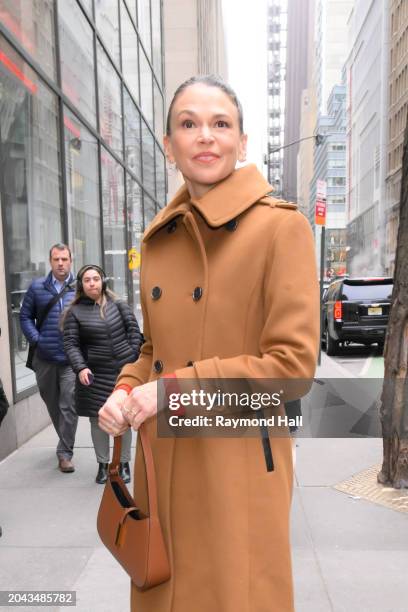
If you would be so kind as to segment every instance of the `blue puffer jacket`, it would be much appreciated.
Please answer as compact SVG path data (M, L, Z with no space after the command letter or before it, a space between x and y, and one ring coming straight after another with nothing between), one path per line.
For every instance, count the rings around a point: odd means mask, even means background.
M45 309L47 305L57 292L53 284L53 279L51 271L47 277L34 280L31 284L25 296L21 307L20 316L20 322L22 330L29 343L37 346L37 353L38 357L46 361L56 362L63 365L68 363L64 352L62 332L60 330L60 317L63 309L70 303L74 297L75 291L74 287L66 292L62 298L63 308L62 307L59 299L49 312L39 332L35 325L35 321ZM69 284L73 282L74 278L72 273L69 278Z

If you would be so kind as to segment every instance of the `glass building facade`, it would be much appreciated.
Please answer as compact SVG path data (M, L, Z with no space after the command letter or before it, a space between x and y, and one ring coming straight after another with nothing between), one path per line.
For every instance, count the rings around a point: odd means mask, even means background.
M49 247L59 241L67 242L72 249L75 270L88 263L102 264L109 279L110 288L131 304L140 320L139 288L140 242L143 230L159 209L165 205L166 193L165 160L162 145L164 114L162 33L162 0L0 0L0 189L13 379L14 402L36 391L34 374L25 367L27 344L19 327L19 309L31 280L49 273Z

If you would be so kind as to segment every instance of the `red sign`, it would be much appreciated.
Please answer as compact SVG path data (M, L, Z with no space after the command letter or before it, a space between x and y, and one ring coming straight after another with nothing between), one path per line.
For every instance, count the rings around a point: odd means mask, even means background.
M316 225L325 225L326 223L326 200L324 199L318 199L316 200L315 209L315 221Z

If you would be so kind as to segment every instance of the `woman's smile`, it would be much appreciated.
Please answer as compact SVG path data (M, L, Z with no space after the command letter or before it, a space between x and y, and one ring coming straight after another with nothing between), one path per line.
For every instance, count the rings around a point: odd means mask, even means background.
M216 161L220 158L220 156L212 152L203 152L198 154L192 159L200 163L206 164L210 164Z

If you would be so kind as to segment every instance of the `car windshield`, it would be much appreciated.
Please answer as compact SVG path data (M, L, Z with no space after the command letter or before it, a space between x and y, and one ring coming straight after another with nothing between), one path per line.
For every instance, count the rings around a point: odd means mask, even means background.
M350 285L343 283L343 291L342 300L382 300L386 299L390 301L393 287L393 284L372 284Z

